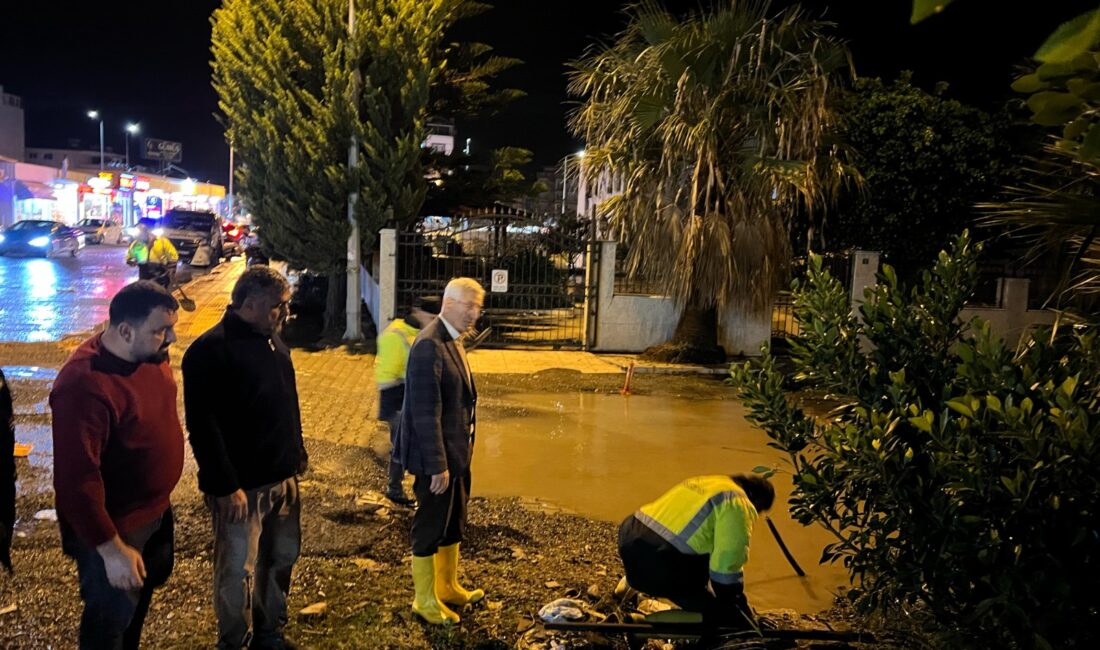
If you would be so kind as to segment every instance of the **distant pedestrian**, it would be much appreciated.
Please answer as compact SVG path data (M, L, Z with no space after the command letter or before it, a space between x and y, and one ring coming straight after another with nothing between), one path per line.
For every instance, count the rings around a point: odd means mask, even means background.
M126 252L126 264L138 266L140 279L154 281L166 288L170 286L179 258L178 252L170 240L159 233L152 225L151 220L142 219L137 226L137 234Z
M16 471L14 459L14 431L12 394L1 369L0 371L0 564L11 573L12 569L10 550L15 520L15 487Z
M433 296L419 298L404 317L393 320L377 338L377 353L375 361L375 379L380 392L378 419L387 422L390 432L391 450L395 450L398 442L397 437L405 391L406 368L410 350L416 335L440 313L440 298ZM415 505L415 500L406 496L403 488L404 469L396 453L391 451L385 497L400 505Z
M464 539L471 477L470 470L475 436L477 392L461 341L463 334L475 325L483 305L484 289L472 278L458 278L449 282L445 289L440 316L427 325L416 337L411 350L406 373L406 390L401 419L399 453L403 466L415 477L414 490L418 502L412 525L412 568L415 592L412 610L431 624L457 623L461 617L446 605L465 605L482 599L485 593L479 589L467 590L457 583L460 542Z
M77 347L60 371L49 398L53 418L54 484L63 551L75 559L84 607L79 630L79 648L138 649L153 590L166 582L173 568L173 517L169 498L182 473L184 452L182 430L176 406L177 388L168 360L168 348L175 340L178 302L156 283L141 281L125 286L110 302L108 328Z
M232 292L232 302L221 322L200 336L183 356L183 370L186 416L189 438L198 466L198 481L212 515L214 538L214 607L218 622L218 648L262 650L293 648L282 633L287 621L287 600L293 566L300 554L300 502L297 478L307 467L294 369L289 350L278 335L288 313L290 287L283 276L267 266L255 266L242 273Z

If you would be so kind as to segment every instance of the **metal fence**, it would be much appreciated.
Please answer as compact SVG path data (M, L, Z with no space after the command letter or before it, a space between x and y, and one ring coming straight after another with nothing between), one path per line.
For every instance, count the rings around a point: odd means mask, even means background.
M397 252L396 304L399 315L421 295L441 295L447 282L454 277L465 276L479 280L486 290L484 310L476 326L479 331L490 330L481 345L485 347L582 348L586 341L586 307L595 305L594 286L586 281L587 242L579 231L565 231L514 215L420 224L415 230L398 233Z
M660 296L665 294L665 290L661 282L655 279L639 274L632 275L628 273L627 260L629 249L626 244L619 242L615 249L615 277L614 294L619 295L635 295Z
M776 338L783 338L796 336L801 332L795 314L793 294L788 290L784 290L777 295L773 304L771 324L771 337ZM842 251L822 254L823 267L834 278L838 280L850 295L853 270L853 255L848 251ZM792 263L792 279L805 279L807 270L807 258L796 258Z

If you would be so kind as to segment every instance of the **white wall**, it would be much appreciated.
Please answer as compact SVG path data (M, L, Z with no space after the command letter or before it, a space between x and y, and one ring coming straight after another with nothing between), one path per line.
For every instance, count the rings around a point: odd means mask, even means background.
M616 242L601 242L596 333L596 342L590 349L601 352L640 352L651 346L666 342L674 333L681 311L672 298L658 295L616 295L614 291ZM745 318L732 308L719 315L719 342L729 355L758 356L762 345L770 339L771 327L769 314Z
M763 345L771 339L771 325L770 312L754 316L744 316L737 310L731 308L719 316L719 343L728 355L739 356L759 356Z
M1045 310L1028 310L1029 279L1023 278L1003 278L1002 306L998 307L964 308L960 314L960 319L967 321L979 317L989 322L992 332L1002 337L1008 347L1014 347L1023 333L1034 326L1053 324L1055 313Z

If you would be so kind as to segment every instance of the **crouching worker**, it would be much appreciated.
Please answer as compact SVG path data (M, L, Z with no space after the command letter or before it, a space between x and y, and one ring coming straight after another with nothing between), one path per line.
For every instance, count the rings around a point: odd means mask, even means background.
M685 610L702 613L705 623L730 628L755 629L754 618L744 593L742 569L748 560L750 538L759 513L769 510L774 502L774 489L769 481L761 477L741 475L716 475L690 478L675 486L653 502L645 505L624 520L619 529L619 551L627 575L616 591L620 593L628 586L655 597L666 598Z

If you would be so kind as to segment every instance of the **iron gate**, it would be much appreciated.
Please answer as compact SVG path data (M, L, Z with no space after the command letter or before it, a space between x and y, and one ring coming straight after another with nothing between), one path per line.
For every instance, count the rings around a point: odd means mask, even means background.
M441 295L448 280L460 276L473 277L486 289L484 310L476 326L479 331L490 329L481 347L577 349L585 347L587 327L595 314L586 311L596 305L594 274L586 274L587 265L594 263L588 256L587 227L564 227L531 219L527 215L511 211L496 210L477 216L458 219L431 218L420 222L414 229L397 234L396 309L401 314L421 295ZM507 271L507 291L493 291L493 271Z

